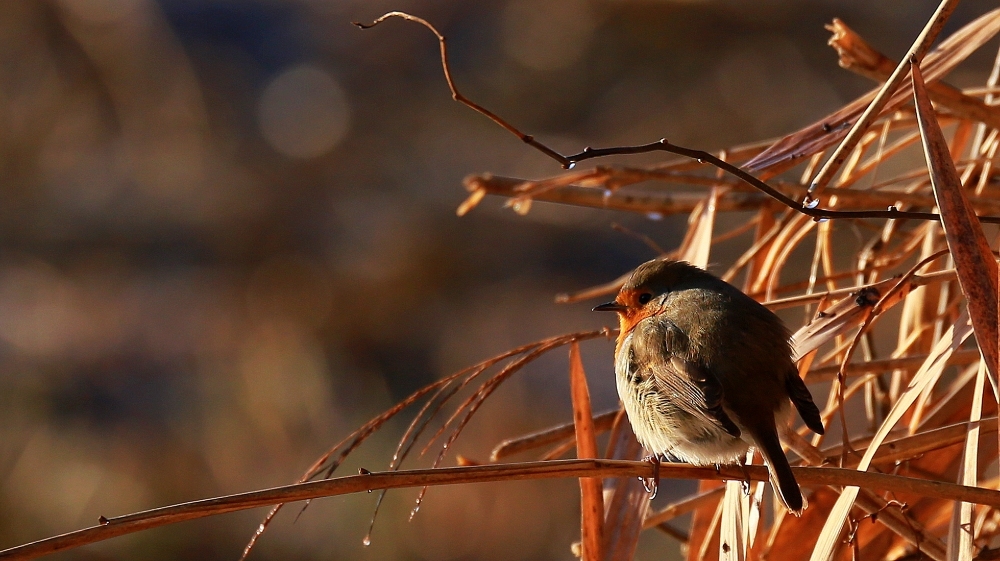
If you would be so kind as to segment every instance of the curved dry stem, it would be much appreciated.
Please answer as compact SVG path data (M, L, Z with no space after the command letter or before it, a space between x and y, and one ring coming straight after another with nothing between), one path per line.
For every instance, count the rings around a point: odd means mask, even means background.
M566 460L368 473L291 485L183 503L112 518L103 518L99 525L0 551L0 560L26 560L153 528L206 517L271 505L384 489L535 479L596 477L604 478L651 477L654 469L648 461L592 460ZM861 472L842 468L797 467L793 469L797 480L804 485L857 486L875 491L916 494L941 500L970 502L1000 508L1000 491L888 474ZM723 466L719 468L663 463L659 469L662 477L681 479L767 481L768 475L765 466Z
M485 401L502 383L529 363L550 350L575 342L608 335L607 329L591 332L570 334L549 339L539 343L537 347L531 350L521 357L510 363L499 372L482 384L476 392L460 404L452 415L432 437L422 451L421 456L425 453L437 439L441 435L450 427L454 426L454 430L441 446L439 453L433 462L431 467L438 467L443 460L447 452L479 408ZM419 509L426 494L426 487L419 492L414 508L411 512L411 519Z
M608 334L606 330L569 334L527 344L505 352L448 376L418 390L385 412L375 417L330 449L312 464L298 482L306 482L318 477L329 478L350 454L372 434L395 416L432 392L434 393L413 419L398 445L389 466L390 471L397 469L413 447L422 432L447 401L481 374L498 363L508 358L526 353L535 356L532 352L555 341L562 341L562 345L573 340L584 340ZM271 509L257 528L246 545L241 559L245 559L283 506L279 504ZM384 493L377 500L371 523L373 527ZM445 429L451 420L431 438L432 443ZM453 436L449 444L458 436L459 429ZM452 384L461 378L461 383ZM465 422L472 418L470 413ZM308 500L302 510L309 505ZM465 407L464 402L459 411ZM439 460L443 458L444 449Z

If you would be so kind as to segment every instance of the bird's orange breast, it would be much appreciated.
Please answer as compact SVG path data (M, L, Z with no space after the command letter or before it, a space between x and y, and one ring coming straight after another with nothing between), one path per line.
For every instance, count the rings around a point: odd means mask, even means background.
M621 347L624 341L635 327L642 321L657 314L661 310L645 307L643 308L629 309L619 313L620 331L617 339L615 353L617 354Z

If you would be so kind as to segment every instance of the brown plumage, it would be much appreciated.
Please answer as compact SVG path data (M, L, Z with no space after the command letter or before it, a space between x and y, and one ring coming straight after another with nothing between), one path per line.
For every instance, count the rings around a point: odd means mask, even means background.
M697 465L728 464L740 461L750 446L756 447L767 463L773 486L784 507L797 514L803 509L803 497L779 443L776 422L786 422L791 401L809 428L820 434L824 433L819 411L792 361L788 330L777 316L728 283L688 263L659 259L638 266L613 302L598 306L594 310L618 312L621 329L616 346L615 365L618 391L636 435L645 448L654 455L666 454Z

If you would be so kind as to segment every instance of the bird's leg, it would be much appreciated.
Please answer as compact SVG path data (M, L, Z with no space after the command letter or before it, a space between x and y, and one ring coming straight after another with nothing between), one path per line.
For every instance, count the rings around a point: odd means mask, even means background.
M653 500L656 496L658 491L660 476L660 459L658 455L654 454L644 458L644 461L650 462L653 467L653 475L649 483L646 478L641 477L637 478L641 481L646 492L650 494L649 500Z

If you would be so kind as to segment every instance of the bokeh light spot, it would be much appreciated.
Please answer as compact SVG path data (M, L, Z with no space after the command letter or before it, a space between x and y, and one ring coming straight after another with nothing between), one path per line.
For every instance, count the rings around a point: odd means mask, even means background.
M350 107L343 89L329 73L313 65L301 65L285 71L272 80L262 92L258 105L258 122L263 138L278 152L293 158L313 158L327 153L343 139L349 127L350 119Z

